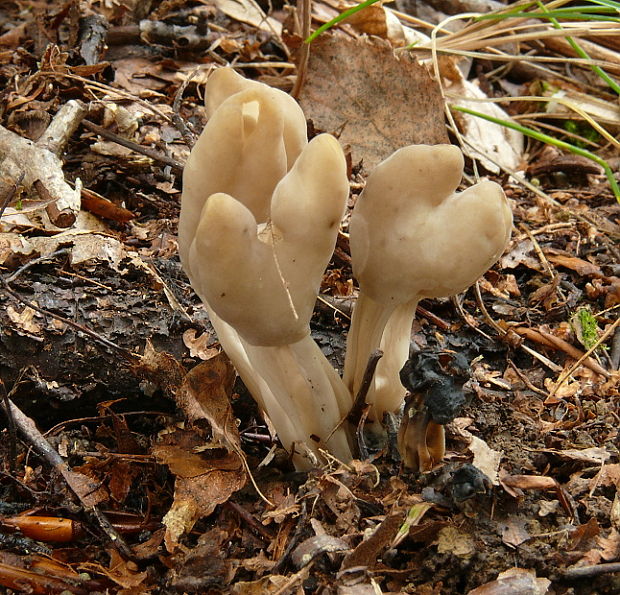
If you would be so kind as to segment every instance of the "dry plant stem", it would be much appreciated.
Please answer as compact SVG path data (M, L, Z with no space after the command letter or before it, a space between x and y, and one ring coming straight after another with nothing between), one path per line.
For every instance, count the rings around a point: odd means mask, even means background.
M294 86L291 92L291 97L298 98L304 83L308 64L310 49L310 44L302 42L297 70L297 75ZM311 16L312 0L301 0L300 4L302 13L301 32L302 39L307 39L310 34Z
M620 369L620 327L617 327L615 330L612 346L610 360L611 358L611 369L615 371L616 370Z
M82 125L89 130L103 137L138 153L146 156L156 161L170 166L178 173L182 173L183 166L175 160L159 152L140 145L113 133L104 128L93 123L87 120L83 120Z
M40 432L33 420L24 414L11 400L7 399L2 405L3 410L6 406L5 413L13 419L15 425L26 440L30 443L40 456L63 476L68 485L78 498L87 511L94 513L100 525L109 537L111 542L122 554L131 558L133 557L131 550L106 517L97 507L97 500L90 498L96 488L94 486L92 492L85 491L85 485L76 479L81 475L71 471L67 464ZM86 480L86 476L81 476Z
M187 124L180 114L182 99L184 93L191 80L192 80L199 71L198 67L188 75L180 86L175 95L175 96L172 108L173 112L173 121L175 126L182 136L183 139L189 149L191 149L195 143L196 139L196 135L192 132Z

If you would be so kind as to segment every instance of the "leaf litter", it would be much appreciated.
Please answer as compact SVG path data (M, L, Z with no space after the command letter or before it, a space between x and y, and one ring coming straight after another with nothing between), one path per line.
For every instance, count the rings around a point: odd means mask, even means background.
M211 68L232 61L248 75L290 91L296 73L294 55L302 37L288 11L276 5L269 18L255 2L155 3L148 15L139 1L71 3L24 12L10 5L0 17L0 78L4 86L2 127L36 143L63 106L77 99L88 108L84 119L104 129L77 122L52 172L77 219L65 229L56 198L19 174L19 157L4 167L0 198L7 202L1 222L2 308L1 377L8 396L28 418L23 443L7 425L2 445L0 583L8 589L42 593L296 592L543 593L617 593L620 517L618 458L618 332L620 211L598 170L544 152L542 145L512 143L507 161L491 150L480 158L479 173L499 171L489 158L518 175L499 177L510 199L517 229L502 261L457 302L424 301L412 337L422 347L460 350L470 361L477 357L475 396L449 428L445 463L425 475L403 473L393 452L385 452L370 461L336 462L306 474L297 474L223 356L202 305L190 290L175 252L181 165L189 152L176 119L198 132L205 122L201 88ZM479 139L471 136L472 120L455 118L456 129L444 126L444 100L433 69L428 35L445 14L420 27L420 18L378 7L313 42L300 100L315 130L337 133L351 156L353 202L371 166L405 143L458 141L497 148L497 126L477 121ZM543 37L525 43L522 61L502 71L490 56L450 57L437 63L444 93L471 98L464 88L476 88L476 103L531 93L535 85L550 86L594 113L574 88L594 94L601 123L617 134L617 110L588 68L574 63L570 83L554 65L528 72L529 62L567 49ZM342 330L348 323L340 308L323 307L313 319L313 333L336 364L342 357ZM500 104L505 116L562 128L567 116L566 103L550 104L542 115L506 99ZM321 289L332 297L354 295L345 239ZM27 516L70 529L68 545L14 531ZM439 32L438 45L465 50L470 28L482 26L466 19L462 33ZM602 60L618 55L603 37L592 37L587 48ZM339 13L334 3L312 3L316 26ZM67 461L57 469L40 454L26 454L29 440ZM587 309L588 340L573 317ZM462 472L466 464L484 475L479 484ZM413 39L421 65L402 48ZM175 95L186 82L184 99L175 107ZM590 134L603 158L605 146ZM608 330L611 334L582 359Z

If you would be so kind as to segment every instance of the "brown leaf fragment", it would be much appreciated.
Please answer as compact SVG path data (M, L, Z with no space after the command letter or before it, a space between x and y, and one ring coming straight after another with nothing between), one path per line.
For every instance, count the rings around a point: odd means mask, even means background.
M363 541L349 554L344 559L342 563L341 570L359 566L371 567L375 565L380 554L391 544L395 537L405 518L405 511L399 511L390 514L385 518L368 538Z
M620 557L620 533L617 529L612 529L608 537L598 536L596 541L598 546L601 550L601 558L608 562L612 562Z
M267 595L275 593L281 593L282 591L289 582L289 578L281 575L269 575L258 580L252 581L241 581L237 582L232 586L231 593L234 595ZM293 592L291 589L285 592Z
M592 263L573 256L560 254L550 254L546 254L548 260L557 266L561 266L577 272L581 276L602 278L604 275L600 267Z
M201 593L208 593L215 589L219 591L228 587L233 579L238 562L228 558L225 543L230 537L227 531L215 527L200 536L197 546L178 559L170 572L171 578L170 583L176 592Z
M237 453L227 451L219 444L206 445L196 429L186 431L178 430L165 436L162 444L155 445L152 450L153 454L160 462L168 465L172 472L176 475L174 501L163 521L166 528L165 541L168 551L174 551L182 535L191 530L197 519L211 515L217 505L227 501L234 492L244 486L246 477L242 460Z
M330 35L324 34L312 43L306 81L300 95L300 103L308 119L312 120L316 128L330 132L340 132L339 139L341 144L350 146L354 164L363 159L365 169L370 169L401 147L412 144L436 144L448 142L444 123L443 104L438 86L424 67L408 57L397 58L389 44L379 40L363 38L353 39L339 33Z
M320 554L350 550L349 545L343 540L339 538L326 535L315 535L302 542L293 552L291 556L291 560L296 567L300 569L306 566L315 558Z
M511 568L499 574L496 580L488 583L469 591L466 595L522 595L526 593L529 595L543 595L547 593L552 582L545 578L537 578L534 571L517 568Z
M217 355L220 350L215 347L209 347L209 344L214 342L213 336L206 332L199 335L195 329L188 329L183 334L183 344L189 349L191 357L197 357L203 360L208 360Z
M70 470L66 464L62 464L57 467L72 490L79 498L82 503L85 507L90 508L108 499L108 494L105 488L101 484L81 473Z
M190 421L205 419L210 423L214 437L218 438L229 448L238 452L241 448L239 434L229 399L235 379L235 371L230 361L225 354L222 353L194 367L186 376L182 385L177 392L176 399L178 406L183 410Z
M126 589L134 589L141 587L140 592L148 592L143 585L148 576L147 572L139 572L137 564L130 560L123 559L119 553L113 548L109 548L108 553L110 557L109 568L106 568L97 563L84 563L79 567L83 571L104 575L118 585Z
M584 550L592 546L592 540L600 534L600 528L596 519L593 516L587 523L576 528L570 535L571 538L570 549L577 550Z
M153 346L149 339L147 341L144 354L140 359L138 363L132 366L132 371L136 376L145 378L159 386L163 392L169 396L173 396L180 385L185 374L185 370L181 364L170 354L165 352L158 352Z
M526 523L525 519L516 516L512 516L507 519L507 523L502 526L502 540L507 546L516 547L528 540L530 535L526 528Z

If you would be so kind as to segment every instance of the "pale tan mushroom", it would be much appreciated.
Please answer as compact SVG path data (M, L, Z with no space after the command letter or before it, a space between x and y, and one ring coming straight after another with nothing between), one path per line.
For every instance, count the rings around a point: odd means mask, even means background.
M321 135L306 145L305 120L301 129L297 108L286 111L293 99L260 84L240 85L240 89L220 89L210 118L186 165L179 236L179 247L184 267L195 289L206 304L221 342L253 395L274 424L286 449L310 452L320 459L319 448L326 448L345 460L352 455L344 429L333 430L351 406L349 393L310 335L309 322L325 267L331 256L348 192L345 160L338 142L330 135ZM308 462L297 456L297 467L308 467ZM214 80L229 84L230 73Z
M378 347L385 352L377 367L366 401L373 405L370 418L380 420L385 412L395 412L401 405L406 391L399 379L399 372L408 357L411 327L419 299L455 295L473 284L501 255L509 238L512 225L512 215L501 187L494 182L483 181L459 193L455 191L462 177L463 155L457 147L449 145L428 146L415 145L400 149L373 170L355 207L350 224L350 241L354 275L359 280L360 291L348 337L344 381L354 395L358 391L369 356Z

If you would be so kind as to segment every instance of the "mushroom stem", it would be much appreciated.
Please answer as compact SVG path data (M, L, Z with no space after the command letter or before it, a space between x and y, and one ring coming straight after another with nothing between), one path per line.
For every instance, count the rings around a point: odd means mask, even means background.
M364 291L360 291L355 306L347 339L344 371L343 378L344 383L352 395L356 395L360 389L368 361L373 351L380 348L383 333L394 308L379 303L368 296Z
M419 299L414 299L396 307L388 319L383 332L381 342L381 350L385 353L377 366L373 383L368 393L367 402L373 405L372 414L376 420L382 420L385 412L394 412L399 409L403 401L406 391L399 379L399 373L409 356L411 340L411 331Z
M246 343L248 356L255 370L262 376L285 411L295 413L296 432L294 441L287 443L282 440L284 446L287 450L299 443L304 443L321 461L322 457L317 449L321 446L325 447L336 457L342 460L350 460L352 456L351 451L344 428L339 428L332 434L333 429L337 426L341 418L340 409L329 378L325 373L323 354L312 346L313 339L308 335L296 343L274 346L254 346Z
M221 319L204 302L213 327L217 334L220 344L232 362L249 392L258 403L259 407L277 429L279 438L283 444L290 444L299 440L298 431L300 420L293 417L294 410L285 410L272 391L263 377L257 373L249 359L245 344L233 327ZM295 460L296 465L301 461Z
M398 447L405 467L422 472L429 471L442 460L445 455L445 433L444 426L432 421L430 414L424 403L423 394L411 395L406 405L398 436Z
M399 373L408 357L412 324L415 316L418 299L414 299L394 307L382 305L371 298L361 289L355 307L348 337L343 381L352 394L357 394L361 385L368 360L373 351L380 348L384 353L376 368L372 382L366 397L366 403L373 405L369 414L369 419L380 421L386 411L393 412L399 409L406 392L399 379Z

